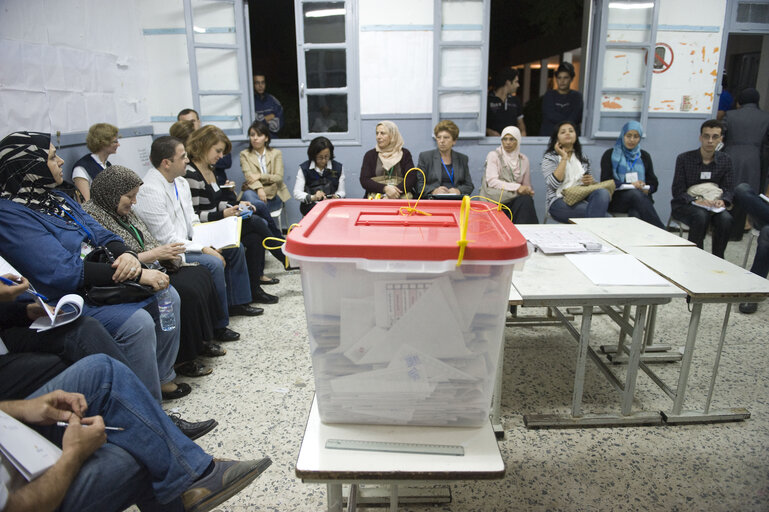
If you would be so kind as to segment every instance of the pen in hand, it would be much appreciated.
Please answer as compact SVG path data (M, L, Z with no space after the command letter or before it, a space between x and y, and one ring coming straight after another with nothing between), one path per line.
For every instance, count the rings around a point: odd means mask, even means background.
M105 430L116 431L121 431L125 430L125 429L121 427L117 427L105 426ZM67 427L70 425L66 422L62 421L57 421L56 425L60 427ZM85 427L89 425L82 424L81 426Z
M45 302L47 302L48 298L41 294L33 290L31 287L23 293L28 293L34 296L38 297ZM4 277L0 275L0 282L9 286L15 286L19 285L19 283Z

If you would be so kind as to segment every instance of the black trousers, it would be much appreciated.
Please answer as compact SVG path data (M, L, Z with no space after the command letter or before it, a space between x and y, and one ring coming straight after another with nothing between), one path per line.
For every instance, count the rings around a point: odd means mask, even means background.
M733 219L729 211L725 210L717 214L691 204L680 206L673 207L672 214L673 218L685 222L689 227L689 235L688 239L702 249L704 239L707 233L708 228L712 223L712 254L719 257L723 258L726 246L728 242L733 223Z

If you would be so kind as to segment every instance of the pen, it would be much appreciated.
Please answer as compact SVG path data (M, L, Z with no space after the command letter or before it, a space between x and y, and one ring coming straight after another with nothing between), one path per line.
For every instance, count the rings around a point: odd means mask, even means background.
M48 298L30 288L30 289L25 290L25 292L38 297L45 302L47 302ZM20 284L11 280L0 275L0 282L10 286L15 286Z
M105 426L105 430L117 431L121 431L125 430L125 429L121 427L117 427ZM70 425L66 422L62 421L58 421L55 425L62 427L67 427ZM80 425L83 426L88 426L86 425Z

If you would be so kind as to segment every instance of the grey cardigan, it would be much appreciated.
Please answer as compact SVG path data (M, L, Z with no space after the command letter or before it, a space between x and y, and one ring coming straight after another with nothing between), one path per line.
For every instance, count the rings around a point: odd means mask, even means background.
M426 184L424 194L426 196L441 185L441 178L444 171L439 150L436 149L420 153L417 166L425 172L426 180ZM474 185L469 170L468 161L468 157L461 153L456 152L452 150L451 157L453 168L455 188L459 189L462 194L469 195L474 191ZM424 181L421 174L417 172L417 180L414 192L416 197L420 192Z

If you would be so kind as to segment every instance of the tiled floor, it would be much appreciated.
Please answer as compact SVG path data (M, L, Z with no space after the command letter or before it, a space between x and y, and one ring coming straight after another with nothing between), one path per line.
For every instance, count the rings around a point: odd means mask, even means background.
M747 317L733 309L713 407L741 406L749 408L753 416L745 422L706 425L558 430L526 430L521 417L524 412L568 412L570 402L576 345L562 327L515 327L506 329L507 345L502 413L507 436L498 443L507 467L504 480L451 484L453 501L450 505L403 507L410 511L552 511L595 510L628 511L653 510L700 511L769 510L769 328L769 305L760 303L758 313ZM235 318L231 326L242 333L242 341L226 344L227 356L210 360L215 373L199 379L186 379L195 389L189 397L164 405L177 408L188 419L217 418L219 427L199 440L201 446L214 455L238 458L272 457L274 465L252 485L219 508L228 511L316 511L325 510L325 486L301 483L295 476L294 467L314 389L299 272L284 273L273 258L268 258L268 274L281 278L280 284L265 289L280 296L280 304L265 306L265 315L254 319ZM702 405L725 307L705 305L687 406ZM687 305L681 299L659 309L658 338L679 347L684 345L688 318ZM586 412L614 411L616 394L593 365L588 363L585 394ZM644 374L640 374L634 407L668 411L672 403ZM618 331L605 317L594 317L594 344L615 340ZM746 242L730 244L726 255L731 262L741 262ZM658 369L672 385L677 381L678 362ZM523 309L523 315L537 312Z

